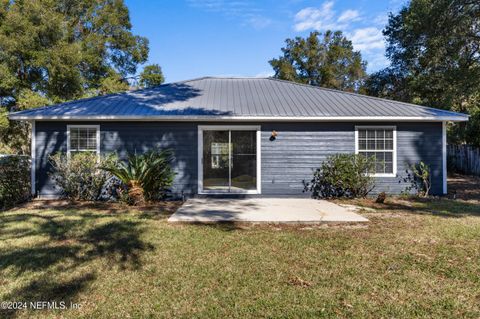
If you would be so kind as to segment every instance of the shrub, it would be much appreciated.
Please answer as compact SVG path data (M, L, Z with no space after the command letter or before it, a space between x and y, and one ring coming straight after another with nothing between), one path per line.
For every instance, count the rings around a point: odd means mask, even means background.
M63 196L73 200L87 200L94 201L101 199L103 187L108 180L113 177L110 173L100 168L106 165L115 162L115 156L111 155L104 157L98 157L96 153L76 153L69 158L64 154L56 154L50 157L50 162L53 168L50 174L56 184L61 190Z
M378 203L382 203L382 205L385 201L387 196L385 192L382 192L378 194L376 199L375 202Z
M0 158L0 209L10 208L19 203L29 199L31 190L30 171L30 158L26 156L8 156Z
M312 198L325 198L348 197L352 198L359 197L365 197L374 187L374 179L369 172L373 172L375 165L371 159L362 155L350 154L337 154L329 157L323 162L320 168L315 171L313 179L308 183L303 182L305 186L304 191L308 191L312 193Z
M168 149L158 151L154 150L141 154L129 154L127 162L117 162L112 165L103 166L103 169L111 173L123 182L128 188L129 203L136 205L143 204L145 201L156 200L163 198L172 184L175 173L171 167L171 164L174 159L172 151Z
M419 196L428 197L431 187L431 180L430 167L422 161L417 164L409 165L409 167L406 171L407 176L403 178L403 181L410 184L402 192L402 194L407 195L411 194L413 189L418 197Z

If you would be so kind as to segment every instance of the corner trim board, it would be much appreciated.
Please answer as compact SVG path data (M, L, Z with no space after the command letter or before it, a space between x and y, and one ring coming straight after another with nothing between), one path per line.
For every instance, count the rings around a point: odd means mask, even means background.
M31 194L34 198L36 194L36 122L32 120L31 125Z
M447 134L446 130L447 122L443 120L442 125L442 168L443 188L443 193L445 196L448 192L447 183Z

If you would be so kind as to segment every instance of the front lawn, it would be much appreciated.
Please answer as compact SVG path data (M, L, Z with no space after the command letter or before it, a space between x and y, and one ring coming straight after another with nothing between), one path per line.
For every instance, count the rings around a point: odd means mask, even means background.
M415 201L390 200L386 205L375 205L368 201L357 201L356 204L376 207L377 211L362 212L372 221L366 225L322 226L170 225L165 220L174 205L137 211L116 205L55 205L51 203L33 202L24 207L0 213L0 301L63 301L81 304L80 309L62 310L20 310L0 313L0 317L42 317L91 318L198 317L202 318L249 317L378 317L401 318L422 317L479 318L480 311L480 202L459 200Z

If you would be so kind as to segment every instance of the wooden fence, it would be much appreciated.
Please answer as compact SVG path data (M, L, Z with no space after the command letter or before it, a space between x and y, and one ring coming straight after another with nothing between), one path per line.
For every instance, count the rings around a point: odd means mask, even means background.
M469 145L448 145L447 149L448 165L449 170L460 173L470 175L475 175L480 176L480 149Z

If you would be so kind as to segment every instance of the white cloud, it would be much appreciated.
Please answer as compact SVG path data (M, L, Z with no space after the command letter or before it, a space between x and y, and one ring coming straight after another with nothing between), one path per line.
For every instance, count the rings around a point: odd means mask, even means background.
M383 27L387 24L388 20L388 13L386 12L381 14L380 14L376 16L373 20L374 23Z
M354 29L353 32L346 32L347 37L351 40L353 45L356 50L367 51L375 49L385 49L385 44L382 32L380 29L373 27L368 27L364 28Z
M322 8L318 8L308 7L301 10L295 15L295 19L300 21L305 20L316 20L320 18L329 18L333 17L334 12L332 10L334 2L332 1L327 1L329 2L324 2L321 7Z
M360 15L359 11L350 9L343 12L342 13L338 18L337 21L340 22L349 22L356 21L360 20Z
M311 29L315 30L340 29L345 25L337 23L334 18L335 16L335 12L333 9L334 1L327 1L322 4L320 8L308 7L301 10L295 15L295 22L294 29L297 31L305 31Z
M275 73L272 71L265 71L258 73L253 77L257 78L260 78L273 77Z
M347 39L351 40L355 50L361 51L363 58L368 61L368 70L377 70L385 66L389 63L385 57L385 43L382 31L387 14L383 14L379 15L373 19L368 20L362 17L359 10L352 8L346 9L339 14L335 11L334 2L329 0L321 4L320 7L307 7L297 12L294 18L294 30L300 32L310 30L324 31L329 30L335 31L339 30L343 31Z

